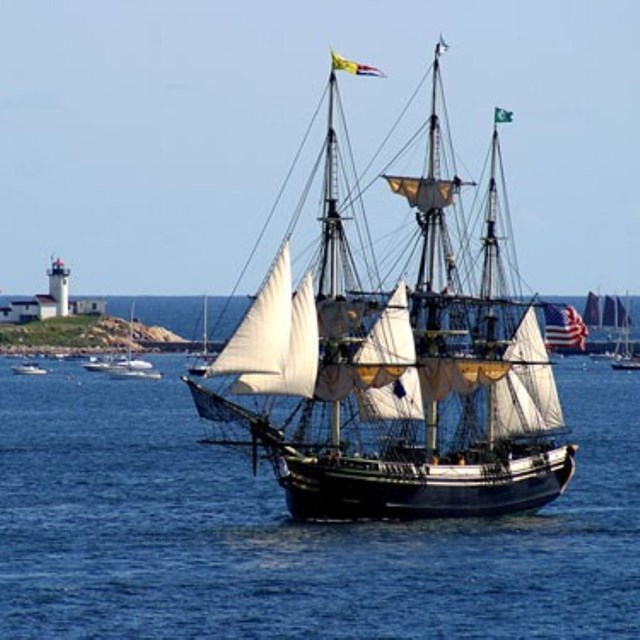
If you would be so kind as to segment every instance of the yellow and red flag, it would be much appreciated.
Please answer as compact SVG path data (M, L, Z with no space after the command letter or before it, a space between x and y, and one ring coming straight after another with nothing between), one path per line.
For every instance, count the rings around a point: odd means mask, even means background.
M332 68L335 70L342 70L357 75L362 75L378 77L385 77L385 74L380 70L371 66L362 64L352 61L346 59L334 51L331 52L332 60Z

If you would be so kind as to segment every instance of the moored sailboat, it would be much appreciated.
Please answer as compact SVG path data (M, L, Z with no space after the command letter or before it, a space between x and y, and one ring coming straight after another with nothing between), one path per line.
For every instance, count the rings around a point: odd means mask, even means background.
M17 365L11 367L12 372L17 375L43 375L48 373L48 370L39 365L39 363L35 362L24 362L24 363Z
M634 342L630 337L631 327L634 325L628 309L629 304L628 300L626 309L620 298L616 298L615 305L613 314L609 313L609 317L613 317L613 322L608 321L616 327L618 331L618 337L615 352L611 366L615 370L640 371L640 357L634 352L635 346ZM605 312L607 307L605 303Z
M207 296L205 295L203 299L203 330L202 349L200 353L194 354L196 359L187 365L187 370L190 376L201 377L206 375L209 366L214 359L216 354L209 352L208 341L208 325L207 321L208 313L208 309Z
M252 444L256 466L261 446L285 492L290 515L302 519L421 518L501 515L539 509L562 493L573 474L575 446L555 443L564 431L564 418L533 302L524 304L521 296L509 291L503 253L498 188L501 159L498 132L494 124L482 232L482 254L466 261L463 253L471 244L467 235L457 238L458 259L446 220L465 182L455 175L444 176L440 145L443 139L438 111L442 43L438 44L433 62L427 169L422 177L384 176L393 192L405 197L418 222L409 245L417 247L418 265L410 287L402 277L390 292L374 280L365 288L356 274L345 229L347 219L337 194L337 143L333 111L338 94L335 58L329 81L329 122L325 145L321 242L315 263L293 293L290 231L250 309L206 374L220 385L214 388L186 378L199 414L214 424L214 442L221 444ZM471 272L460 273L478 263L482 265L475 289ZM510 112L498 110L495 123L510 121ZM259 398L267 399L263 408L255 408Z

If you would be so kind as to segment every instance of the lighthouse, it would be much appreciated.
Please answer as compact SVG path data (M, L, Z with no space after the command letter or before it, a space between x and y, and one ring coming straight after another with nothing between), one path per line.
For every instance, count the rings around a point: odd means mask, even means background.
M46 271L49 278L49 295L56 301L57 307L56 316L69 316L69 303L68 280L71 271L66 267L62 259L58 258L52 262L51 268Z

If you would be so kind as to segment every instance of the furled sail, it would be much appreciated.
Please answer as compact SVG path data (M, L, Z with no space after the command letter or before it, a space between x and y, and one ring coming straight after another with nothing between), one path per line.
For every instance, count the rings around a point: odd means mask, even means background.
M288 354L292 319L292 285L289 243L286 241L265 283L239 326L215 361L207 370L207 377L226 374L260 373L267 374L281 374Z
M559 428L564 426L564 419L551 366L533 307L529 307L522 320L515 335L514 341L505 352L505 358L511 362L512 368L505 379L498 383L495 390L497 426L509 432L520 432Z
M396 381L405 371L408 365L415 364L415 348L409 318L405 283L400 283L354 357L352 362L333 362L322 367L319 373L316 389L316 396L325 401L335 401L344 399L356 389L364 390L373 387L380 388Z
M422 387L423 397L429 401L442 401L451 393L466 395L473 393L481 385L486 386L494 384L503 378L511 368L511 363L498 360L479 360L468 358L446 358L428 357L419 360L419 370Z
M364 421L408 419L413 420L424 420L424 414L420 382L416 368L412 366L407 368L399 379L381 388L371 388L358 394L360 418Z
M293 300L292 309L292 322L288 354L282 371L277 374L245 374L239 377L230 392L236 394L266 394L289 395L312 398L314 393L318 368L319 348L318 323L314 295L312 276L308 272Z
M454 181L441 180L430 178L417 178L393 176L384 176L393 192L406 197L411 207L416 207L425 213L433 209L441 209L453 204L456 185Z
M354 301L352 300L327 298L318 302L317 305L320 334L322 337L331 338L343 337L352 333L360 324L365 311L365 306L364 302L358 300Z

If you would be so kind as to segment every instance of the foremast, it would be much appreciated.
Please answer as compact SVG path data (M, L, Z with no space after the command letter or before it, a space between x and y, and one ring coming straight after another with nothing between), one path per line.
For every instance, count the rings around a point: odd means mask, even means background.
M326 300L337 301L340 296L344 296L344 283L339 279L340 268L341 248L346 241L341 216L338 209L338 186L337 163L338 157L337 138L334 126L334 108L337 89L337 80L333 66L330 72L328 114L323 197L321 264L318 286L318 297ZM331 400L331 446L340 447L340 432L341 409L339 400ZM325 361L339 357L340 350L337 337L328 336L325 352Z

